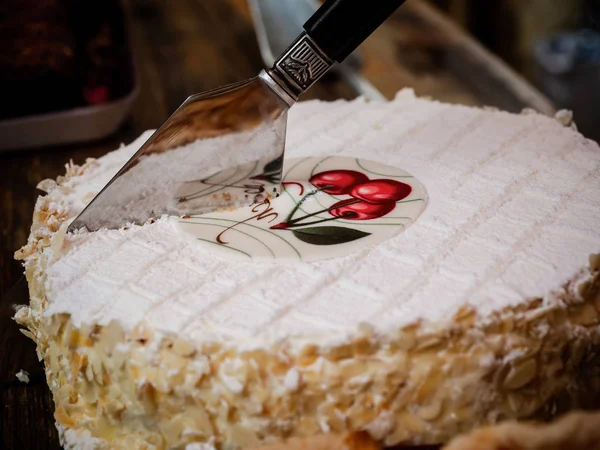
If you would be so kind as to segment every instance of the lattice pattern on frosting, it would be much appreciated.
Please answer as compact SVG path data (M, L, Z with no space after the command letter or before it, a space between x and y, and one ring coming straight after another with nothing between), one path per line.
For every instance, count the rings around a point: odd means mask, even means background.
M466 303L474 305L484 313L537 296L543 296L556 287L556 280L566 280L586 264L588 253L600 249L600 233L595 225L600 222L600 153L597 146L551 119L536 115L516 115L431 103L405 94L388 104L362 102L308 103L300 105L291 114L287 155L291 157L340 155L364 157L406 169L423 181L431 196L427 210L408 230L382 244L345 258L310 264L276 265L224 261L208 256L183 239L168 220L124 231L78 236L69 252L48 269L50 312L72 311L76 321L97 320L107 323L113 317L133 326L139 319L150 318L157 328L202 337L244 336L258 338L267 336L335 334L337 340L365 320L382 328L399 326L421 318L437 321ZM87 193L86 180L108 178L134 149L125 147L78 180L74 180L70 198ZM171 303L189 319L160 320L169 315ZM160 183L160 174L149 174L148 184ZM76 293L94 291L87 301Z

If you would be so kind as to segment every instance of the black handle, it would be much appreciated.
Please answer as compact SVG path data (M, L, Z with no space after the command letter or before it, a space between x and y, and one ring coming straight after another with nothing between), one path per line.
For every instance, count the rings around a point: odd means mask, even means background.
M327 0L303 26L306 32L331 60L341 62L351 53L369 36L399 7L403 4L405 0Z

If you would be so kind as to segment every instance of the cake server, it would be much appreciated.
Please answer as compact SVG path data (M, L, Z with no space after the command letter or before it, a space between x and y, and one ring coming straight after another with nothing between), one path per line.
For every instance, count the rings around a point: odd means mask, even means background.
M84 228L93 231L103 228L116 229L131 223L141 224L164 215L186 216L269 201L280 192L288 110L303 92L308 89L336 63L341 63L390 15L406 0L327 0L306 22L301 33L268 70L264 70L255 78L189 97L173 114L130 158L69 226L69 231Z
M303 24L318 8L317 0L249 0L261 55L264 63L269 67L275 63L277 55L283 54L288 46L302 30ZM357 94L371 100L384 101L388 99L371 83L360 74L357 69L361 64L360 58L354 51L343 62L332 67L332 71L336 73L350 85Z

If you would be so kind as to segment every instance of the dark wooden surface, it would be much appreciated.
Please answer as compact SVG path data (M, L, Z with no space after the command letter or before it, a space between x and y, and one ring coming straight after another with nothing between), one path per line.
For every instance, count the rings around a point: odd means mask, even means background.
M190 94L256 75L263 68L250 17L245 0L145 0L142 7L129 6L141 91L128 121L117 134L102 141L84 145L32 149L0 155L0 293L5 294L20 278L23 269L13 259L13 252L27 241L38 181L63 174L66 161L81 163L88 157L98 157L139 135L142 131L159 126L176 107ZM551 113L551 105L451 24L447 23L428 7L415 0L393 17L361 47L365 74L389 99L402 87L412 86L418 94L444 101L475 105L492 105L515 111L529 105ZM36 358L33 344L21 334L11 319L14 301L5 296L0 303L0 450L52 450L60 448L52 414L53 407L42 369ZM350 88L338 80L328 79L318 83L306 97L328 100L355 97ZM14 376L19 369L28 370L31 380L29 384L20 383Z

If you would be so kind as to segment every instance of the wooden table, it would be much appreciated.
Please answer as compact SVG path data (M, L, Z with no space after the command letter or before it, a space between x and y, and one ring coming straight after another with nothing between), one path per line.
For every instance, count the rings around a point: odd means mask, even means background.
M151 8L138 9L129 4L141 89L130 119L117 134L102 141L85 145L40 149L0 154L0 292L5 293L20 277L22 269L13 259L13 252L27 241L34 202L38 194L35 187L38 182L65 173L64 164L71 159L80 164L88 157L98 157L137 137L142 131L159 126L187 95L253 76L263 68L246 0L150 0ZM400 88L413 87L417 94L444 101L473 105L490 105L514 111L530 107L552 114L552 107L543 97L451 23L426 4L412 0L361 46L364 74L390 99ZM0 302L0 448L9 450L60 449L54 424L52 400L45 381L41 365L37 362L33 344L18 332L18 328L9 318L13 312L9 301ZM337 79L320 81L306 97L328 100L354 97L352 90ZM31 380L28 385L18 382L14 374L20 369L28 370Z

